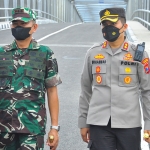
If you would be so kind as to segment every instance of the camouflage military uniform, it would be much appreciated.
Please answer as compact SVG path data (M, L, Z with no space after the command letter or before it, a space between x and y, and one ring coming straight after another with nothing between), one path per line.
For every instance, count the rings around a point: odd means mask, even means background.
M0 132L1 130L0 139L0 149L12 141L15 137L17 135L22 136L19 134L25 133L26 137L20 138L24 146L26 142L31 144L31 148L27 148L25 149L32 149L32 147L37 146L33 144L35 142L31 141L29 142L31 135L39 141L44 138L42 137L45 133L46 117L45 100L45 95L46 89L57 85L61 83L61 81L58 73L58 69L57 62L52 51L46 46L38 45L36 41L32 40L28 48L23 50L18 49L15 41L10 45L5 46L0 48ZM42 143L40 147L39 145L39 149L43 147ZM6 150L13 150L10 148L6 148Z

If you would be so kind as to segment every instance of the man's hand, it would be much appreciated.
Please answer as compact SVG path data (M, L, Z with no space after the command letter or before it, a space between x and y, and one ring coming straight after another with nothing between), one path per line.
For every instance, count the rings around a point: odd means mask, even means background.
M57 146L58 146L59 138L58 131L54 129L51 129L48 135L47 143L46 144L51 147L49 148L52 150L56 150ZM51 142L49 137L52 136L54 137L54 140L52 141Z
M89 128L81 128L80 131L83 141L88 143L90 139L90 135Z
M144 137L144 140L149 143L150 143L150 134L150 130L144 130L144 134L145 134L149 135L148 137Z

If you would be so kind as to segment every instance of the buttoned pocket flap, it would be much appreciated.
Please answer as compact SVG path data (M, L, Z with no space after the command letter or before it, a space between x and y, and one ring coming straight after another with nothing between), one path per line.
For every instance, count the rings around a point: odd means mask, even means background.
M6 66L13 66L13 61L9 60L0 60L0 65L1 67Z
M99 73L102 74L106 74L106 65L92 65L92 74L98 73L99 75Z
M27 76L39 79L42 79L43 81L44 77L44 72L41 72L36 70L32 70L26 69L25 74Z
M28 62L26 62L26 66L29 67L38 69L45 70L46 66L43 62L43 64L39 62L36 62L31 60Z
M13 76L13 74L10 70L9 68L2 68L4 69L0 69L0 76Z

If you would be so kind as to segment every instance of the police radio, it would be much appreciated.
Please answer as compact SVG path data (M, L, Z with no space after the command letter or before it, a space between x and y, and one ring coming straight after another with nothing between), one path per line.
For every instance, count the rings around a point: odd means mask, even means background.
M137 61L141 62L143 57L143 55L145 48L145 42L141 43L143 44L138 44L137 47L137 49L135 53L134 60Z

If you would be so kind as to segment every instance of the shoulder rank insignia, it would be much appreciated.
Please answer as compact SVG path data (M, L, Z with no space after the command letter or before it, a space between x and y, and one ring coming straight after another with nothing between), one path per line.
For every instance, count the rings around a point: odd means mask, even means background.
M129 60L129 61L133 60L133 55L132 57L131 53L126 53L124 56L124 60Z
M123 50L128 50L129 45L126 41L123 46Z
M100 54L97 55L93 58L98 59L104 59L106 57L104 55Z
M107 46L107 41L105 41L102 46L102 48L106 48Z

